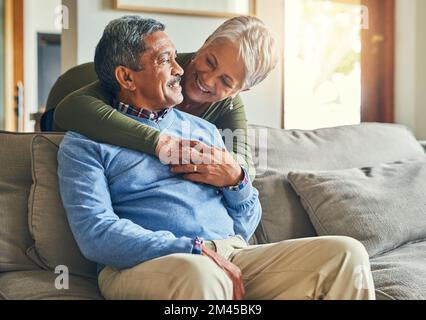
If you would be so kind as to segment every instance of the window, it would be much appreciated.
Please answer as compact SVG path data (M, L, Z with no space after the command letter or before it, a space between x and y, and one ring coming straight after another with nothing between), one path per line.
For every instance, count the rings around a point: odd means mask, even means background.
M285 8L285 83L284 90L285 110L285 129L311 129L344 125L357 124L363 121L392 121L392 117L384 116L393 110L393 77L389 77L393 72L393 60L385 57L393 51L393 29L388 35L384 33L383 26L393 25L393 20L387 20L383 17L394 12L383 10L383 6L389 6L394 0L287 0ZM387 72L389 80L383 81L383 72Z

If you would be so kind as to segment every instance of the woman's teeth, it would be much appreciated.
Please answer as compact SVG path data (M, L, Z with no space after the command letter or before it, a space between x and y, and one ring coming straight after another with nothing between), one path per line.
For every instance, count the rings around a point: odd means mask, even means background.
M196 79L196 83L198 88L204 93L210 93L210 91L204 88L199 81L199 79Z

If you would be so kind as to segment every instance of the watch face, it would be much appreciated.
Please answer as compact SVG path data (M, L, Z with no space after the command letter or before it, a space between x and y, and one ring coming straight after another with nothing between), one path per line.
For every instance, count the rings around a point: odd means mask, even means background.
M229 190L233 191L237 191L241 189L242 184L238 184L240 185L234 186L229 187Z

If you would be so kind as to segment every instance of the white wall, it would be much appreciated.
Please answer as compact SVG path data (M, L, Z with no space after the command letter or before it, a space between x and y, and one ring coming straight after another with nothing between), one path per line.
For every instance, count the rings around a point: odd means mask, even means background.
M25 113L26 119L26 124L25 131L33 131L34 125L33 121L29 122L29 115L38 111L38 93L37 88L38 78L37 33L61 33L55 27L55 7L61 4L61 0L24 0L24 79L25 83L24 86L25 90L24 95L26 111Z
M396 122L407 126L416 133L415 134L418 139L426 139L426 65L425 61L426 53L426 21L424 18L426 15L426 0L396 0L396 61L395 108Z
M63 47L63 72L72 66L93 60L95 47L101 36L104 28L109 21L130 13L112 9L112 1L104 0L63 0L63 4L70 8L70 29L63 32L62 44L68 44ZM282 89L282 83L280 70L282 63L267 80L243 95L250 123L275 127L281 127ZM168 34L174 42L179 52L189 52L197 50L203 43L209 34L225 20L225 18L197 17L173 15L140 13L147 17L151 17L159 20L166 24ZM283 28L283 0L270 0L266 1L257 1L258 5L257 10L259 17L267 23L276 34L282 40Z
M284 68L283 63L284 19L284 0L258 0L256 10L257 16L265 22L274 34L281 52L278 65L264 81L249 91L242 94L246 107L248 119L250 124L263 125L275 128L282 128L284 123L283 114L284 93L283 88L283 72Z

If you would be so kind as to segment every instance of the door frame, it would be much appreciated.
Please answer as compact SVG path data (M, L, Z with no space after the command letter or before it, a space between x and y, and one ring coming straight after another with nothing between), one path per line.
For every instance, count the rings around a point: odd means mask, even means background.
M5 0L4 6L5 10L5 96L5 110L4 114L5 118L5 129L8 131L24 131L24 107L20 111L22 116L18 120L17 105L17 100L18 92L17 88L19 83L23 88L24 78L24 0Z
M369 18L369 24L368 29L363 29L362 34L362 54L361 63L362 93L361 116L362 122L376 122L393 123L395 120L395 0L362 0L361 3L368 8Z

